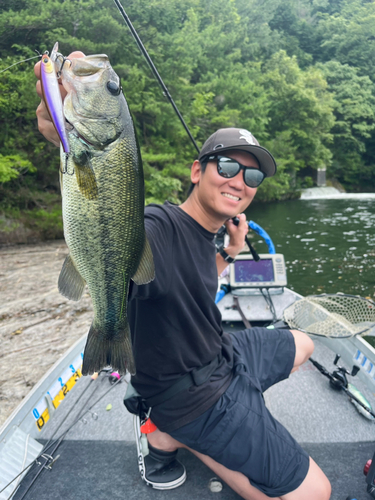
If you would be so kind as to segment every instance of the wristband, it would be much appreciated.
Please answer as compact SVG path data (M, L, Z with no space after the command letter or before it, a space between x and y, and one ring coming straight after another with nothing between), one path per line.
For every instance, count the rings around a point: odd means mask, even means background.
M220 255L221 255L226 262L230 264L231 263L235 262L235 258L233 258L229 255L227 253L222 246L219 250Z

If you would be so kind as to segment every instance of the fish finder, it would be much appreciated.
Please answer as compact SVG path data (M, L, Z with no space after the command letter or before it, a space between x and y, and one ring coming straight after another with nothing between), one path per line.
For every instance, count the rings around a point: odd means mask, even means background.
M230 264L230 283L231 287L236 289L245 288L275 288L287 286L286 268L283 254L259 254L260 260L256 262L250 254L241 254L236 257L235 263Z

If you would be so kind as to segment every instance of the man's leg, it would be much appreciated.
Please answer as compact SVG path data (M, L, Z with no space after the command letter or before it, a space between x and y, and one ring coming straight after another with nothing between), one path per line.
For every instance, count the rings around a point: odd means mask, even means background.
M142 479L150 486L159 490L166 490L175 488L183 484L186 479L186 470L183 464L177 460L177 449L176 445L173 449L168 449L168 446L163 446L163 443L159 443L154 447L149 441L148 446L148 453L146 453L146 446L141 442L146 438L147 434L142 434L140 418L135 415L133 420L138 456L138 466ZM156 430L155 432L156 436L160 431Z
M314 349L314 344L310 337L306 334L300 331L296 330L290 330L294 338L296 350L295 358L293 368L291 372L292 373L297 370L300 366L306 362L313 353Z
M238 494L245 500L266 500L270 498L262 492L253 486L245 475L239 472L233 471L216 462L212 458L195 451L180 443L172 437L158 430L148 436L149 442L156 447L168 451L173 451L179 448L186 448L196 456L218 476L225 482ZM314 461L310 457L310 465L308 473L301 485L295 490L278 498L282 500L329 500L331 493L331 487L329 481L323 472Z

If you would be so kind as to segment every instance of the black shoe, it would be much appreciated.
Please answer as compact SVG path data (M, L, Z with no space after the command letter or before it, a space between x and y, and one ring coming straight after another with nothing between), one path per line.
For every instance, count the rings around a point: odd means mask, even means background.
M134 428L136 440L138 456L138 464L142 479L146 482L147 485L159 490L166 490L175 488L183 484L186 479L186 468L176 459L177 451L171 452L167 452L156 449L147 443L147 435L141 433L140 428L140 420L138 416L134 416Z

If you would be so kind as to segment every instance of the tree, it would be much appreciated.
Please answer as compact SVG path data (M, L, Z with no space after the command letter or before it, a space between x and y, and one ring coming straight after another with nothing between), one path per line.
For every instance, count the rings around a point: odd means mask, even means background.
M318 27L318 31L322 39L320 61L336 60L342 63L359 68L358 74L364 76L369 76L374 83L375 81L375 3L362 0L344 0L342 10L338 13L331 16L325 15L320 22Z
M273 56L263 67L263 76L264 86L267 90L270 101L269 122L267 129L268 135L271 140L276 140L275 145L281 144L280 154L287 153L283 162L293 178L299 169L307 167L317 168L330 165L332 155L329 148L332 138L331 129L334 123L334 119L332 111L333 100L327 89L327 84L322 73L319 69L312 67L305 71L300 70L295 57L289 58L285 51L281 51ZM282 141L277 138L282 134ZM288 144L287 149L284 143Z
M331 131L334 139L331 148L333 155L333 161L330 175L336 177L350 190L357 185L368 181L363 156L367 149L366 142L370 139L375 128L375 98L373 94L374 86L368 76L358 76L359 70L346 64L341 64L337 60L318 65L327 79L329 89L334 95L334 112L336 119L335 124ZM371 184L375 186L373 179Z

